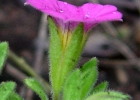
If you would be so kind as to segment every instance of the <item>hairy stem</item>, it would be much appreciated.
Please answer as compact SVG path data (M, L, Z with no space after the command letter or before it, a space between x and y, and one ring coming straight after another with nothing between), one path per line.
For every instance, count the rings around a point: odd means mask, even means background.
M19 57L11 51L9 50L8 54L8 58L18 66L15 67L17 67L29 74L30 76L34 77L40 81L45 88L45 90L48 91L46 92L50 94L51 93L51 89L49 83L47 82L39 75L33 70L29 64L27 64L23 58Z

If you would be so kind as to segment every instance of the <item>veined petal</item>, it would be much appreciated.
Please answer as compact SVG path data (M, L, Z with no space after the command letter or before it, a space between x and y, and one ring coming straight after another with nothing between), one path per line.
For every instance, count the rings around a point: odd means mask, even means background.
M98 4L86 3L88 4L85 4L79 8L81 10L82 14L81 14L83 18L80 19L84 19L85 22L91 21L89 22L93 21L91 22L100 22L99 18L97 17L102 17L104 18L102 19L107 19L103 17L106 15L110 16L112 13L112 17L113 17L115 18L111 18L111 20L117 18L116 20L123 18L121 17L123 16L119 16L116 14L113 13L118 13L117 8L115 6L111 5L105 5L105 6ZM106 20L109 21L109 19ZM117 16L114 16L115 15Z
M103 9L103 5L97 4L88 3L86 4L82 5L84 6L79 7L79 11L81 14L80 18L81 16L81 20L85 20L86 21L90 19L94 19L96 14L102 9Z
M98 24L99 23L107 21L114 21L115 20L122 21L121 16L122 18L122 14L120 12L114 11L116 12L111 12L107 14L101 15L103 16L99 16L95 19L98 20Z
M118 9L114 6L110 5L106 5L104 6L103 6L101 10L94 16L96 17L101 16L105 14L109 14L108 13L116 11Z

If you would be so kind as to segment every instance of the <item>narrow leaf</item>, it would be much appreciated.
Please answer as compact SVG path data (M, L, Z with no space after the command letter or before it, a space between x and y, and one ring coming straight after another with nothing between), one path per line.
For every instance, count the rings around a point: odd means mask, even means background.
M82 100L84 98L88 95L95 84L97 80L98 76L97 61L97 60L98 59L94 58L90 60L85 64L84 65L81 70L82 72L82 76L81 74L82 80L82 88L81 93L82 91L81 96Z
M67 78L65 84L64 82L63 93L63 100L80 100L80 92L81 94L80 87L81 89L80 84L81 84L80 81L81 83L79 76L80 78L80 72L81 74L80 70L74 70L76 71L72 72L72 74Z
M11 93L13 92L16 85L14 82L4 82L0 84L0 100L7 100Z
M106 90L108 86L108 82L102 82L102 83L98 85L92 90L91 94L98 92L102 92Z
M119 92L113 91L109 91L105 92L98 92L88 97L86 100L130 100L131 98L131 97L125 94Z
M18 93L12 92L8 98L7 100L24 100L17 94Z
M7 42L4 42L0 43L0 74L3 67L4 62L6 58L8 50L8 43Z
M24 83L38 95L40 95L38 96L42 99L40 100L48 100L46 93L43 87L36 79L30 78L26 78L24 81Z

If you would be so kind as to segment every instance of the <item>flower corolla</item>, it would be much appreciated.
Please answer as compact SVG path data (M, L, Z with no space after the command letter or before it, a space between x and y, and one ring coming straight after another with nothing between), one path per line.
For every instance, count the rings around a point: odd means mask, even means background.
M75 6L66 2L55 0L27 0L25 4L28 4L41 11L47 14L48 15L52 16L58 25L59 26L63 29L67 28L68 27L73 30L77 25L80 21L81 22L84 24L84 28L85 32L86 32L94 26L99 23L107 21L116 21L114 20L122 21L122 14L118 11L116 7L112 5L105 5L89 3L84 4L81 6Z

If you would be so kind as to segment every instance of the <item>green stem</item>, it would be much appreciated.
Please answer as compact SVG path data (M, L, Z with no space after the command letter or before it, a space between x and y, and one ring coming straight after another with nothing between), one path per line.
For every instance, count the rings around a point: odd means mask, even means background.
M38 79L42 84L45 88L45 90L48 91L46 92L50 94L51 93L51 89L49 83L47 82L39 75L32 69L30 65L27 64L23 58L19 57L11 51L9 50L8 54L8 58L12 61L18 66L15 67L17 67L29 74L29 75Z

